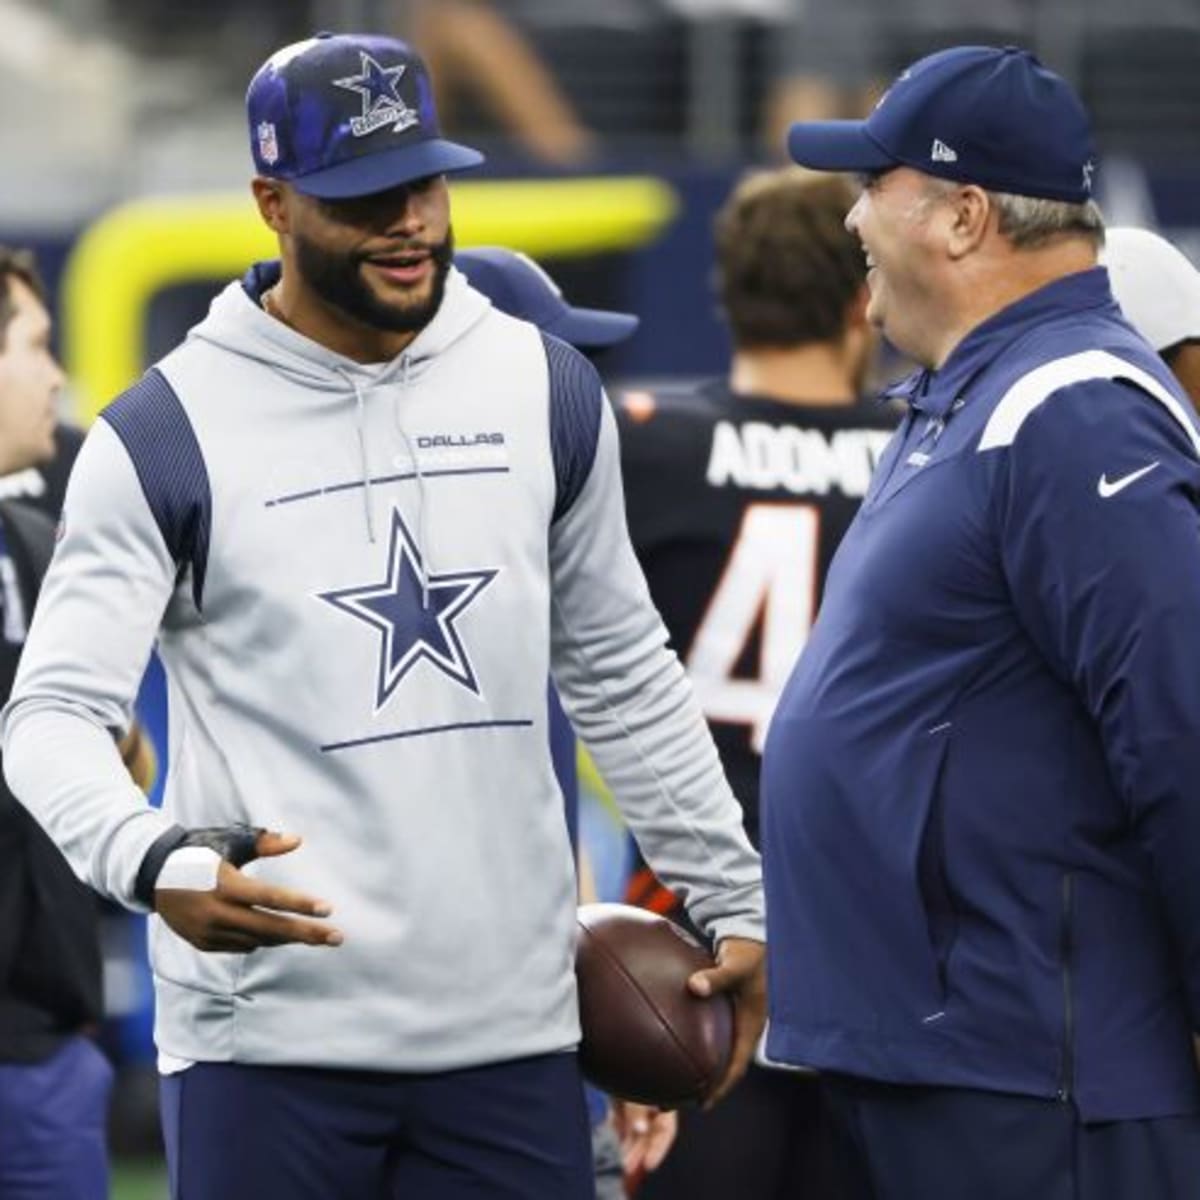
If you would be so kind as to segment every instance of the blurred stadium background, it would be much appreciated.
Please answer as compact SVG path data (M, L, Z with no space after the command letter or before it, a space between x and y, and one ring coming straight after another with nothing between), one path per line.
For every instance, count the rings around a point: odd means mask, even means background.
M319 30L383 29L411 36L431 62L446 128L489 151L488 167L454 187L458 243L503 242L541 257L577 303L629 309L642 315L641 332L605 364L610 377L693 375L721 369L727 347L708 291L710 218L738 173L782 156L782 131L791 118L862 113L901 64L942 45L981 41L1027 45L1078 85L1094 115L1103 156L1098 193L1110 223L1157 226L1200 261L1200 0L919 0L272 0L214 0L188 5L156 0L0 0L0 160L0 240L34 247L54 296L60 349L73 382L67 415L83 422L183 334L222 283L272 248L249 203L250 166L241 100L250 74L274 48ZM107 1049L121 1069L113 1116L117 1200L162 1200L166 1193L158 1153L149 986L140 920L114 911L105 915ZM620 891L625 847L611 808L594 788L581 820L604 898ZM162 681L152 668L140 708L165 760Z

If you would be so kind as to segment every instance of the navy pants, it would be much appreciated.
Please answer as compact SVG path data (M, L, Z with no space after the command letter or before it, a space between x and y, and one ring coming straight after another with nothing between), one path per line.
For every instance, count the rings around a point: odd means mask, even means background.
M786 1200L830 1200L828 1152L822 1110L820 1083L815 1075L767 1069L754 1065L727 1098L707 1113L693 1107L679 1111L679 1139L660 1168L646 1177L637 1192L638 1200Z
M840 1200L1193 1200L1200 1195L1200 1117L1193 1116L1083 1124L1073 1105L1044 1099L959 1089L897 1086L825 1075L825 1092L842 1184Z
M173 1200L552 1200L594 1200L590 1129L576 1055L553 1054L471 1069L424 1075L203 1063L162 1079L163 1124Z
M39 1063L0 1064L0 1200L105 1200L108 1196L108 1169L106 1148L107 1108L114 1073L106 1058L88 1039L78 1036L65 1043L52 1057Z

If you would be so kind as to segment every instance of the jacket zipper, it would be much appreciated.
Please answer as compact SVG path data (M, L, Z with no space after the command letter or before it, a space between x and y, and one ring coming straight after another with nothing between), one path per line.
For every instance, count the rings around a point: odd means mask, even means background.
M1063 1052L1057 1097L1060 1102L1067 1102L1072 1098L1074 1082L1074 1015L1072 965L1073 947L1073 872L1067 872L1062 876L1060 946L1064 1020Z

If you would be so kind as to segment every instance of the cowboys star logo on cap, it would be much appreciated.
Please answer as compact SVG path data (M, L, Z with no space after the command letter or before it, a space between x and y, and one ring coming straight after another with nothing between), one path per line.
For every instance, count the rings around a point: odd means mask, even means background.
M247 92L248 131L254 163L260 175L285 181L302 194L330 200L372 195L413 182L477 166L484 160L480 152L444 138L440 132L427 70L421 57L403 41L380 35L321 34L276 51L254 75Z
M350 124L354 137L364 137L389 124L397 134L419 122L418 113L407 105L396 89L407 68L404 64L385 68L373 57L365 51L360 51L361 70L359 75L333 80L334 86L359 93L362 101L362 111L360 116L352 118Z

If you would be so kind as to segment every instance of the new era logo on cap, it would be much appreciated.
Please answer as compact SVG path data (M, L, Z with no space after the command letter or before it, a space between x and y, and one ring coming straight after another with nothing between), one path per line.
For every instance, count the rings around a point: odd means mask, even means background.
M789 150L797 163L821 170L875 173L900 166L997 191L1082 204L1091 197L1095 154L1087 111L1069 84L1026 51L1013 47L963 46L932 54L911 65L894 83L866 121L800 122L789 132Z
M329 199L362 196L401 186L416 180L482 164L483 154L441 137L425 62L405 43L382 35L320 35L277 51L253 77L246 97L254 163L260 174L285 181L306 194Z

